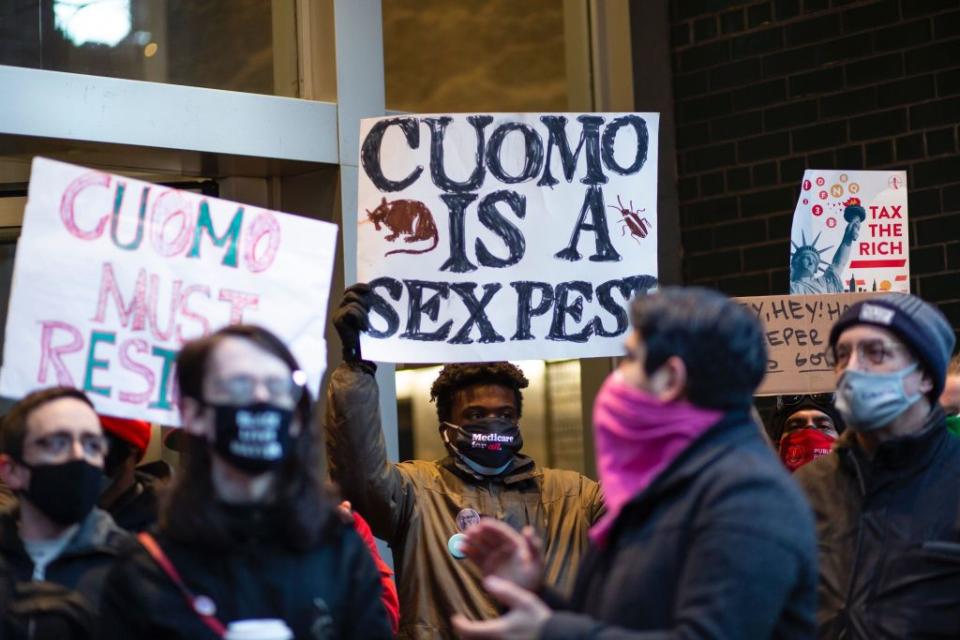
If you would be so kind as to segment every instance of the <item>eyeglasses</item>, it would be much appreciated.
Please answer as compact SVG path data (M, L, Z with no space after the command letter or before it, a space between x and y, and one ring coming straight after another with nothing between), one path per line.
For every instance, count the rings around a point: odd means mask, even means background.
M886 343L881 339L862 341L856 345L858 359L866 361L874 365L880 365L889 358L894 356L897 351L906 351L905 347ZM844 344L838 344L831 350L827 349L828 359L828 364L836 369L846 368L853 351L852 345Z
M262 384L268 392L268 400L273 404L287 408L293 408L300 400L304 393L306 381L306 373L296 370L288 377L275 377L259 378L249 375L237 375L217 380L213 383L218 391L229 398L230 404L243 405L255 402L258 387Z
M75 442L79 441L85 457L89 459L96 459L103 458L107 453L109 446L107 439L103 435L88 433L83 433L78 436L66 431L61 431L39 437L25 445L25 447L34 446L50 458L57 459L66 457Z
M817 394L809 394L789 395L777 396L777 410L797 406L807 401L820 405L832 405L834 401L834 393L819 393Z

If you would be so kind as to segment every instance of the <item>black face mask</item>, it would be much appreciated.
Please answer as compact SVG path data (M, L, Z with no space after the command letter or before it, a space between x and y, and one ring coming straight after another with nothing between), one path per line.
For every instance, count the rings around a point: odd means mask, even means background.
M503 472L514 456L521 448L523 443L518 424L511 420L503 418L491 417L463 424L458 426L448 422L443 423L447 431L444 439L457 455L461 456L473 470L484 475L495 475Z
M27 490L23 492L23 497L52 520L62 525L72 525L78 523L88 515L98 500L102 487L103 476L102 469L82 460L73 460L69 462L57 464L25 465L31 472L30 484Z
M261 402L243 406L223 405L210 405L215 411L215 436L212 448L232 465L245 472L255 475L275 469L290 455L290 427L294 412L268 403Z

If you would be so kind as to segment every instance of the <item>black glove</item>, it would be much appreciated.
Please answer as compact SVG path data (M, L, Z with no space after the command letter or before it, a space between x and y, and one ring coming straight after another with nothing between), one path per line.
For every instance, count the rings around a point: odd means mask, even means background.
M368 315L373 294L370 286L365 283L357 283L346 289L340 304L333 317L333 323L342 344L343 361L348 362L358 362L362 360L360 344L360 332L367 330L369 326L369 320Z

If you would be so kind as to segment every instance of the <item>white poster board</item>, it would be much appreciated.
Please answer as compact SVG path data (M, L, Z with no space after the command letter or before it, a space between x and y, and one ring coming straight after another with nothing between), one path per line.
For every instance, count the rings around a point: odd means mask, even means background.
M362 338L363 358L391 362L449 362L592 357L622 354L623 337L629 326L628 300L657 286L657 178L659 114L652 113L495 114L415 115L364 120L361 124L361 166L358 189L358 278L373 285L376 296L371 315L371 329Z
M792 224L790 263L790 293L807 295L845 292L886 291L909 292L909 235L906 175L905 171L842 171L806 170Z
M0 380L0 394L16 399L33 390L60 384L84 389L100 413L179 426L174 379L174 360L183 343L231 323L256 323L273 331L289 345L307 376L311 392L315 393L326 364L325 325L337 233L336 225L203 196L37 157L33 163L27 206L16 256Z

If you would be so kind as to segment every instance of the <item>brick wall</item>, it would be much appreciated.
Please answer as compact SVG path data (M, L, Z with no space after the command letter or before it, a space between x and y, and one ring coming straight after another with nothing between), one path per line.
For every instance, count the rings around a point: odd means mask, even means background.
M960 329L960 156L957 151L960 116L960 0L773 0L769 1L671 0L671 18L681 236L684 283L712 285L732 295L787 293L790 225L804 169L905 169L909 176L911 291L937 304Z

